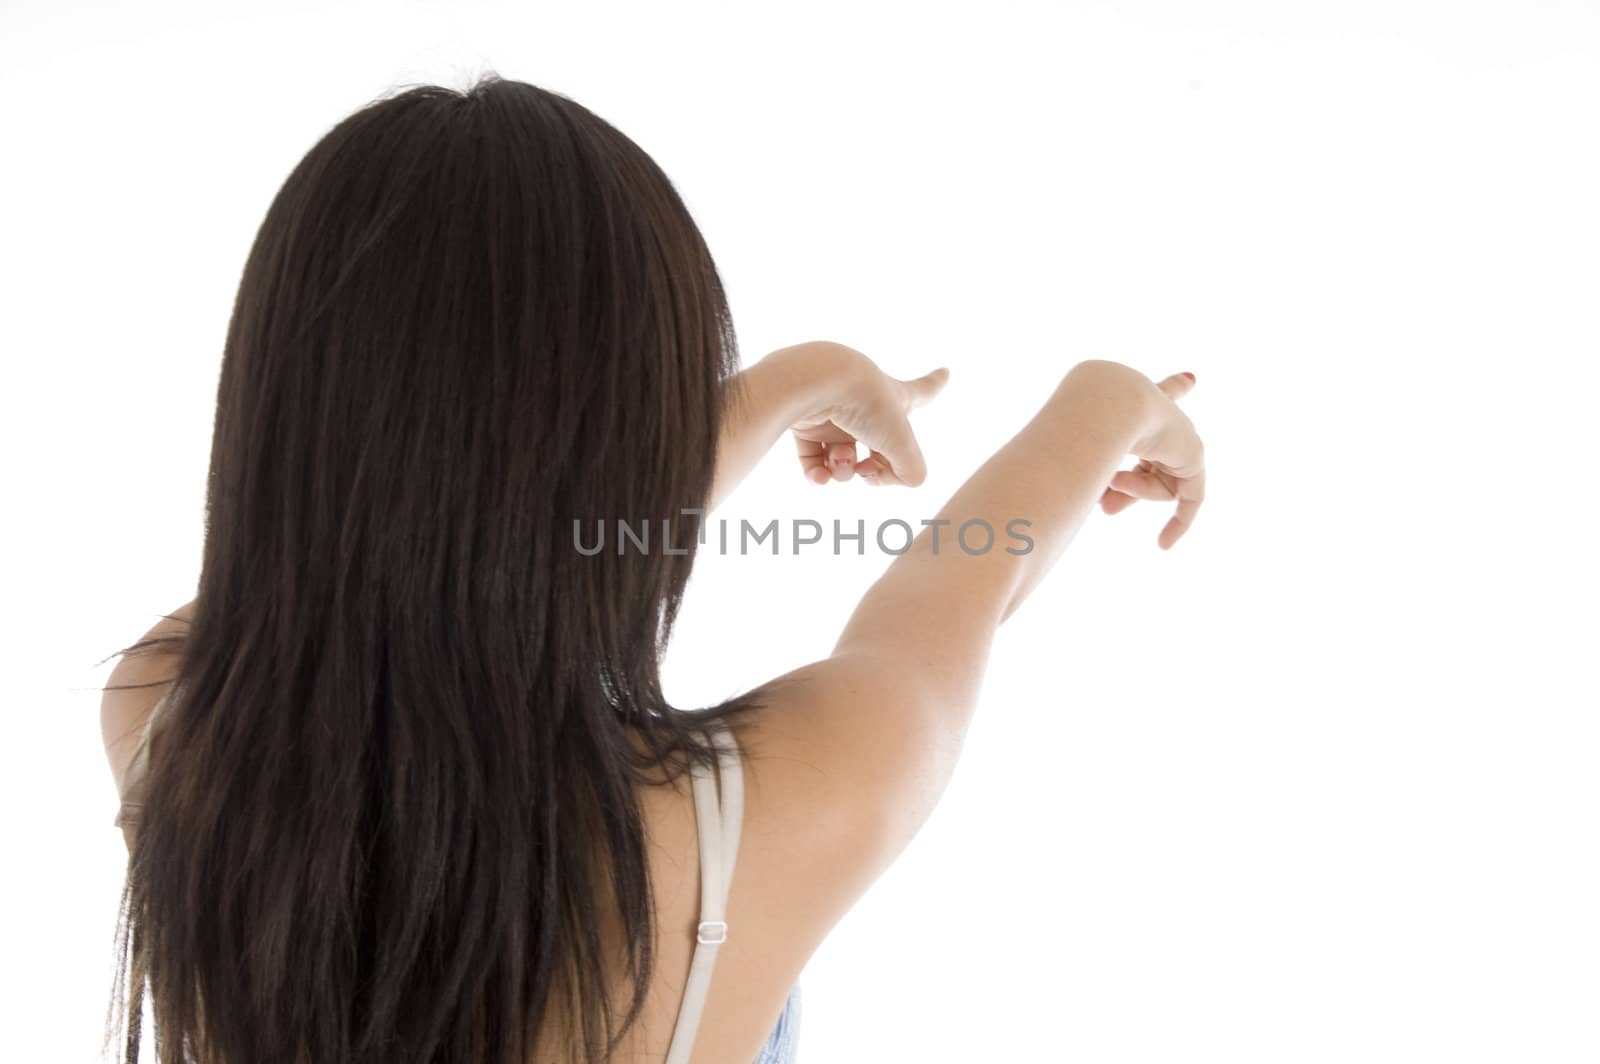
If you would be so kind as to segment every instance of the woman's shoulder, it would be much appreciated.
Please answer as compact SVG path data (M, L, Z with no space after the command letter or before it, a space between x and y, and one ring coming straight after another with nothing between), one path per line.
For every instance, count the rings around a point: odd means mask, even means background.
M784 927L801 964L842 917L892 863L922 823L933 795L924 795L915 780L938 774L933 763L954 757L957 751L938 749L920 725L914 682L870 660L838 656L796 670L753 692L761 707L738 719L734 727L744 766L744 825L729 914L748 903L757 922L766 914Z
M170 689L177 672L178 655L159 650L126 654L109 673L101 701L101 725L103 745L119 794L126 791L128 769L134 760L152 713ZM193 616L192 602L166 615L133 644L185 633Z
M732 718L732 730L740 755L743 814L726 907L727 937L719 946L696 1049L697 1059L754 1060L784 1014L803 969L826 936L897 855L905 834L904 792L889 781L905 771L917 742L906 734L903 703L910 685L866 662L838 659L797 670L751 692L757 707ZM649 1016L636 1044L656 1051L670 1037L677 1001L689 967L699 909L698 826L690 783L681 775L673 784L645 787L641 809L651 850L651 877L661 932L657 950L666 994L662 1008Z

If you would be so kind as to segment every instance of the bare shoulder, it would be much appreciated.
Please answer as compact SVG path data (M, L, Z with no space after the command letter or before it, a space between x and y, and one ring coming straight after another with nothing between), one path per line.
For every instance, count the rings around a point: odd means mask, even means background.
M123 788L124 774L138 744L139 737L151 712L167 691L176 674L178 662L176 654L153 652L125 655L112 670L107 680L101 703L102 738L113 776L120 792ZM184 633L192 619L194 602L191 602L165 616L135 642Z
M893 860L921 820L907 814L906 774L940 757L919 736L916 687L867 657L835 657L794 670L752 693L760 705L734 726L743 765L744 811L727 906L728 938L720 947L696 1047L697 1059L750 1060L768 1037L798 977L827 934ZM636 1042L658 1059L669 1038L690 964L699 909L698 828L688 781L680 779L676 786L646 789L643 812L652 849L651 879L661 931L657 955L661 977L652 997L657 1004Z
M925 724L932 709L918 679L868 655L837 655L787 674L756 692L764 706L745 719L736 731L746 766L745 824L730 910L746 895L790 929L801 965L832 928L903 850L932 810L958 752Z

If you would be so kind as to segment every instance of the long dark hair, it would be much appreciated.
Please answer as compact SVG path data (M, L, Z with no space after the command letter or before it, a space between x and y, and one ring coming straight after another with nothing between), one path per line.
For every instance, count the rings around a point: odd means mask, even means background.
M476 1061L525 1064L542 1019L560 1016L577 1060L605 1059L639 1014L652 970L652 900L636 786L662 783L715 756L706 728L754 706L746 697L694 712L666 703L657 665L688 577L698 530L692 514L709 495L723 401L739 355L723 288L709 251L673 185L643 149L570 98L489 73L464 92L427 84L384 95L333 127L288 175L251 247L226 336L208 481L203 569L189 629L121 651L177 653L179 665L152 740L148 786L123 893L112 1035L137 1059L141 996L147 987L158 1060L212 1064ZM585 555L574 550L574 521L672 524L671 544ZM599 916L619 916L632 992L621 1009L610 998Z

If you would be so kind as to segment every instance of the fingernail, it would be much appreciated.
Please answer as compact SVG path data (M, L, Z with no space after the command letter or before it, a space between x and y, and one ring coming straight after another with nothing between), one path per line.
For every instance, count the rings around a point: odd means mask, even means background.
M1183 370L1182 375L1190 379L1192 382L1196 380L1195 376L1192 372L1184 371Z

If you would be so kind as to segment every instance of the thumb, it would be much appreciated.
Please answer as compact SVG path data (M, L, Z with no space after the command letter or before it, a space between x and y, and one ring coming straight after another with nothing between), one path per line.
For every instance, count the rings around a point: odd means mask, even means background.
M949 371L947 367L940 367L920 377L900 382L908 400L908 409L914 409L927 403L941 391L949 379Z

